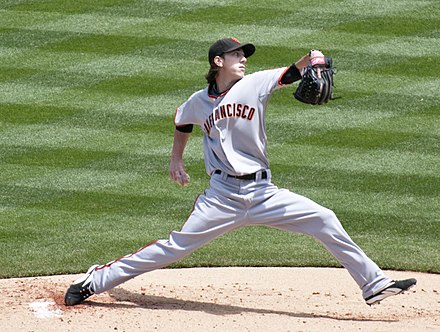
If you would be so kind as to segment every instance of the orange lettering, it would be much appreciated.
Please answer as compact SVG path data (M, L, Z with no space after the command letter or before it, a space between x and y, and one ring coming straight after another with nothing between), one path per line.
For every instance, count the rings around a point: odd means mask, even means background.
M252 107L249 112L248 117L247 115L248 120L252 120L253 117L255 112L255 108Z

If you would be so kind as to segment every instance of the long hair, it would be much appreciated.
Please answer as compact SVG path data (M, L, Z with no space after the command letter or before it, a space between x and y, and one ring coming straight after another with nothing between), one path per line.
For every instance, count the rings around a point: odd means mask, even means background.
M208 72L205 76L206 79L209 85L210 84L215 83L216 78L220 67L219 67L213 62L211 62L209 71ZM221 57L223 58L222 54Z

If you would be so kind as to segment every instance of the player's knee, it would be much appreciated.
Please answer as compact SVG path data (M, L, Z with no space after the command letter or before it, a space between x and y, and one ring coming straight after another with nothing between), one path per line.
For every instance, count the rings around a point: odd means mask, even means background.
M322 224L322 230L329 234L336 232L337 234L342 228L342 226L338 218L335 213L331 210L326 208L323 208L319 213Z
M338 219L335 213L331 210L323 207L319 212L320 218L323 220L321 221L328 223L326 222L332 223L336 221L338 221Z

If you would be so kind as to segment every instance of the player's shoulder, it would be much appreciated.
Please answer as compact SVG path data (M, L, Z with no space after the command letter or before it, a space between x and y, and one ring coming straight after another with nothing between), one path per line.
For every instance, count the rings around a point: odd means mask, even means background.
M181 109L186 108L191 108L191 107L199 105L204 102L204 100L208 98L207 95L207 88L203 88L191 94L186 100L179 108Z
M196 100L206 98L208 90L208 87L205 87L205 88L198 90L189 96L188 101L191 100Z
M268 78L279 75L285 71L286 67L282 67L280 68L266 69L257 71L246 75L244 78L244 79L249 80L261 79L266 77Z

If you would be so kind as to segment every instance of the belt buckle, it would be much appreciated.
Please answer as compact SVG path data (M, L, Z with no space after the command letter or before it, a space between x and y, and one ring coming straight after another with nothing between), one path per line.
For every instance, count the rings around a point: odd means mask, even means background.
M262 170L261 170L255 173L255 179L256 181L263 180L267 179L268 177L267 171L264 169Z
M265 168L254 173L249 174L238 177L236 178L239 178L247 180L259 181L262 180L267 179L268 175L267 174L267 170L266 172Z
M241 180L251 180L256 181L263 180L268 178L268 174L267 170L263 169L253 173L242 175L236 175L224 174L228 177L229 177ZM224 173L220 170L216 170L215 169L214 174L221 174Z

